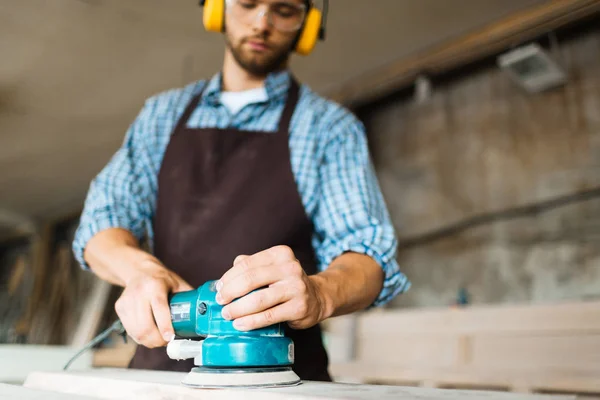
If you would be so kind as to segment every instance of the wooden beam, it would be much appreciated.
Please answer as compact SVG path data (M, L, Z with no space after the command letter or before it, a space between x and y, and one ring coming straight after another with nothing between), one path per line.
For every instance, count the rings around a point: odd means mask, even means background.
M83 346L93 339L97 333L104 313L107 307L110 293L112 286L106 281L96 278L90 294L86 300L79 323L70 344L76 347Z
M19 334L27 337L30 342L32 338L31 333L37 334L41 332L32 332L32 326L36 317L39 312L40 305L44 303L47 299L44 299L45 287L47 283L46 277L51 275L50 266L50 258L52 251L53 230L49 224L44 224L35 235L32 239L31 261L33 273L33 286L31 294L28 299L27 309L26 313L18 324L18 328ZM46 343L40 343L33 340L32 342L36 344L48 344Z
M600 11L600 0L551 0L544 4L521 11L463 36L432 47L409 58L405 58L357 77L346 84L328 94L328 97L349 107L354 108L379 99L413 84L416 78L421 75L434 75L498 53L506 49L565 26Z

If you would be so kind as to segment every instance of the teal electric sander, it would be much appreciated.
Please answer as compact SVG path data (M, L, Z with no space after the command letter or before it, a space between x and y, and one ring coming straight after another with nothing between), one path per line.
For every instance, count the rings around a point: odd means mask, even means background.
M294 345L291 339L284 336L283 326L279 324L243 333L234 328L233 321L224 319L221 314L222 306L216 302L216 281L209 281L196 290L177 293L170 298L171 317L176 336L167 346L167 353L170 358L177 360L193 358L196 366L183 380L183 384L195 387L251 387L288 386L300 383L300 379L292 369L294 361Z
M222 306L216 302L216 281L209 281L197 289L173 294L169 300L172 324L175 331L175 339L168 343L166 350L169 357L176 360L194 359L195 366L181 382L187 386L202 388L251 387L276 387L297 385L302 381L292 369L294 361L294 342L284 335L283 326L279 324L246 332L235 329L232 321L224 319L221 314ZM108 329L96 338L70 360L64 369L83 351L99 343L111 333L116 331L126 337L121 322L117 321Z

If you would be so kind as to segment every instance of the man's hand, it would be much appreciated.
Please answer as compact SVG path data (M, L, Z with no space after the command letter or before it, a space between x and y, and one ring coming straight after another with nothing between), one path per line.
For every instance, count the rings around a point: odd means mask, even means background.
M217 302L225 306L222 311L223 318L234 319L234 328L244 331L256 329L281 322L287 322L293 329L303 329L311 327L326 318L327 310L326 300L318 282L314 277L307 276L291 249L286 246L277 246L250 256L243 255L237 257L232 268L224 274L217 284ZM255 289L261 289L251 294Z
M125 289L115 304L115 309L128 334L137 343L149 348L164 346L174 337L174 331L172 326L168 298L168 294L183 291L194 289L174 272L170 271L156 260L147 259L125 283Z

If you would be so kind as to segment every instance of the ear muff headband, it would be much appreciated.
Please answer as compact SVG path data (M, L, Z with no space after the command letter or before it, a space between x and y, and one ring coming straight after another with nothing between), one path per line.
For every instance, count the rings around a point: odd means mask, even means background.
M324 20L325 14L313 6L310 6L304 21L295 46L295 50L298 54L307 55L311 53L319 39L323 40L325 31ZM224 28L225 0L200 0L200 4L203 8L203 24L206 30L212 32L223 32ZM324 11L328 6L328 1L324 0Z

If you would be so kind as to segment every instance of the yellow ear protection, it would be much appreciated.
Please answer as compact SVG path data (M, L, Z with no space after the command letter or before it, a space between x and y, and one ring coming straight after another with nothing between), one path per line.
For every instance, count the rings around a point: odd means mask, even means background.
M328 0L324 0L323 8L323 12L316 8L311 1L306 1L308 8L307 13L299 34L296 40L294 49L298 54L307 55L311 53L315 46L318 40L324 40L325 36L325 25L328 9ZM225 8L225 0L200 0L200 4L203 8L203 24L206 30L212 32L224 32Z
M223 32L224 28L225 12L225 0L200 0L200 4L203 8L203 25L207 31L216 32Z

